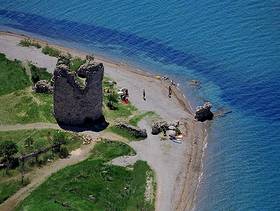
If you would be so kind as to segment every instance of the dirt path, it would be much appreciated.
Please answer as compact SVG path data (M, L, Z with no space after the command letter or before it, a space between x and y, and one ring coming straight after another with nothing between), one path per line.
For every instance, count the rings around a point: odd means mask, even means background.
M22 201L34 190L41 184L50 176L54 173L68 166L79 163L87 158L95 143L95 142L90 143L92 144L86 145L82 145L82 147L71 152L71 156L69 158L65 159L60 159L48 165L38 169L34 170L34 171L30 179L32 181L28 185L22 188L12 196L3 203L0 206L0 211L11 211L16 208L17 205ZM96 140L99 135L99 134L92 132L83 132L89 135L90 135L93 140Z
M9 125L0 125L0 131L10 131L23 130L40 129L61 129L57 124L53 123L42 123L38 122L40 123L21 124Z

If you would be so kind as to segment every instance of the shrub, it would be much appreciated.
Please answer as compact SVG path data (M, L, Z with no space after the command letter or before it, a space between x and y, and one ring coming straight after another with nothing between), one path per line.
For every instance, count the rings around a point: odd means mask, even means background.
M43 53L50 56L55 57L59 57L59 56L61 52L57 49L51 47L47 45L42 49L42 53Z
M47 72L46 68L41 68L34 66L36 65L30 64L29 63L31 74L31 79L34 84L38 82L40 80L45 80L50 81L52 77L52 74L48 72Z
M62 158L67 158L69 156L69 152L67 148L67 147L64 146L60 148L59 157Z
M38 42L34 41L33 41L30 39L24 38L26 39L21 40L19 44L20 46L24 47L28 47L33 46L39 49L40 47L41 49L41 46Z

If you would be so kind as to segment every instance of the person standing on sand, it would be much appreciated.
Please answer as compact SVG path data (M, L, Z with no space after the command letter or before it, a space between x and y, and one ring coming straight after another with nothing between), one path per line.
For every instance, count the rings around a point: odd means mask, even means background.
M143 100L146 101L146 98L145 89L143 89Z
M169 84L168 90L169 88L169 95L168 93L169 98L171 98L172 90L171 86Z

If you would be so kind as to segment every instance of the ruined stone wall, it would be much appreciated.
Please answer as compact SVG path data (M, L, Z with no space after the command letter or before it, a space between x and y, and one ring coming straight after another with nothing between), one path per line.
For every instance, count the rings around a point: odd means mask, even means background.
M102 83L104 72L104 68L102 63L87 63L82 65L77 72L70 72L69 67L63 64L58 64L54 72L54 113L55 117L59 123L74 125L79 125L97 120L102 117L102 102L103 100ZM78 78L78 73L81 72L80 76L84 78L86 84L82 85L81 78Z

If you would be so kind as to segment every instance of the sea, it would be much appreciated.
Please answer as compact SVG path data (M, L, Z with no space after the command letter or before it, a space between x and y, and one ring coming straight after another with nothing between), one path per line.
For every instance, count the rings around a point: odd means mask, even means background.
M140 0L26 0L0 0L0 30L7 30L25 34L106 57L144 69L156 74L165 75L179 83L179 87L191 101L194 108L206 101L211 101L214 111L224 109L232 112L224 116L214 119L211 123L203 164L203 174L199 188L195 210L209 211L224 210L280 210L280 0ZM192 87L189 80L200 80L200 87Z

